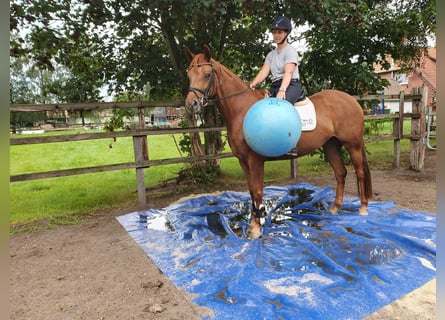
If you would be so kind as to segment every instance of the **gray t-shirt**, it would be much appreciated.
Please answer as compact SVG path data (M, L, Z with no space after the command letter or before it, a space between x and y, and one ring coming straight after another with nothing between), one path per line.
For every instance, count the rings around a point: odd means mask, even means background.
M287 45L280 51L276 48L269 52L265 59L265 63L269 63L270 65L272 77L272 82L283 78L284 73L284 68L287 63L295 63L296 67L292 76L292 79L299 79L298 61L298 57L297 50L293 47L291 45Z

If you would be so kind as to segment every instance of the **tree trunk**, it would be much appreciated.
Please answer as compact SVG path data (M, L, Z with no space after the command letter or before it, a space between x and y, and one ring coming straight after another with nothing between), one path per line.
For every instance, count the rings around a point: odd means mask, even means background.
M191 156L200 156L204 155L204 152L202 148L202 145L200 136L198 132L194 133L190 133L191 142L190 149ZM187 118L188 122L191 127L196 127L197 125L197 119L195 118L195 114L187 113ZM200 167L205 167L205 161L198 161L200 162L196 162L196 165Z
M213 132L204 132L205 142L205 155L216 154L220 154L223 148L223 145L221 132ZM203 110L204 126L207 127L213 127L221 125L222 122L217 112L217 108L212 106L208 106ZM220 163L220 159L215 159L211 160L207 160L207 166L219 166Z
M80 110L80 114L82 123L82 127L86 126L85 125L85 117L84 110Z

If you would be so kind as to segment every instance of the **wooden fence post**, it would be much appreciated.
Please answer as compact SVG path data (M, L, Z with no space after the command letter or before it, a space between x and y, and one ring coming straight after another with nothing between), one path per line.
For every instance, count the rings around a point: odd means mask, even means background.
M401 151L400 146L400 142L403 136L403 132L404 110L404 102L405 104L404 95L404 91L400 91L399 106L399 117L395 119L394 118L393 127L393 132L395 136L394 142L394 146L393 150L394 154L393 161L393 168L399 168L400 166L400 157Z
M145 161L149 159L148 155L147 136L133 136L134 157L136 163L138 162ZM145 187L144 172L144 168L136 168L137 189L138 197L138 205L145 206L147 202L146 199ZM144 107L138 107L138 129L145 129L145 122Z
M414 94L421 94L421 99L419 100L417 99L413 101L411 124L410 152L410 169L416 171L420 171L424 168L425 145L424 139L425 135L425 129L426 124L425 119L425 112L426 104L428 96L428 89L425 87L422 88L414 88L413 91Z

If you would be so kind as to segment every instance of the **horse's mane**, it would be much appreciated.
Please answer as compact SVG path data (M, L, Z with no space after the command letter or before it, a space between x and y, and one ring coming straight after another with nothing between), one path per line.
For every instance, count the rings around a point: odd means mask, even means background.
M223 73L228 77L233 80L237 81L245 86L249 84L244 81L241 78L228 68L222 64L218 61L212 59L214 64L218 69L219 67L219 71L221 74ZM252 93L259 99L265 98L269 95L268 90L264 89L260 89L256 90L253 90Z

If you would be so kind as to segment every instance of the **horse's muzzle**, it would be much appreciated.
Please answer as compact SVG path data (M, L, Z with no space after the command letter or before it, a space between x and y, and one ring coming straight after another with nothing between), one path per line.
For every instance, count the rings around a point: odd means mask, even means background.
M191 91L187 97L186 102L186 108L190 111L194 113L199 113L203 107L207 106L209 102L208 98L205 96L198 96L198 95L195 91ZM194 94L195 97L193 98L190 97L191 94Z
M199 113L201 110L202 105L198 99L193 99L192 103L191 104L187 106L189 111L192 113Z

